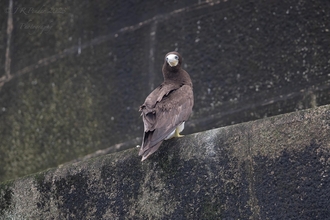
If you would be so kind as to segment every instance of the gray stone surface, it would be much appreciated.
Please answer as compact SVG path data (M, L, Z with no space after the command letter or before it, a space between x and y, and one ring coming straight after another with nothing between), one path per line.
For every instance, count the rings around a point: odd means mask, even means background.
M329 205L330 197L330 105L220 128L165 141L159 151L142 163L136 148L66 165L0 184L0 219L327 219L330 215Z
M329 51L330 39L329 34L330 2L326 0L247 1L243 0L213 1L176 1L172 0L150 1L97 0L51 1L38 0L28 1L7 0L0 2L0 6L4 11L0 15L0 182L49 168L108 147L137 140L143 133L142 122L137 111L144 99L162 80L161 67L164 55L169 51L177 50L183 55L185 62L184 68L190 73L194 84L195 102L192 118L186 125L186 134L326 104L330 103ZM7 10L10 2L14 3L12 13ZM11 24L13 28L11 32L6 29Z

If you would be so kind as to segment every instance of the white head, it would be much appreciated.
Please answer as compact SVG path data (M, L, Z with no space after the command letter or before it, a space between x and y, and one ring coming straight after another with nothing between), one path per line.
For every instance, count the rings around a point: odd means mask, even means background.
M177 66L179 62L179 56L175 54L170 54L166 56L166 62L172 67Z

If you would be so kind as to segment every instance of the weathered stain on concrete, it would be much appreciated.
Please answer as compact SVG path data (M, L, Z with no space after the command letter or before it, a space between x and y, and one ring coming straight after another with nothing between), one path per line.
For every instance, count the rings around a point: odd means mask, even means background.
M160 150L142 164L137 154L139 150L135 148L124 151L77 162L0 184L0 219L16 218L21 219L295 219L326 219L330 214L328 207L330 199L329 177L330 165L330 105L216 129L186 136L180 139L173 139L164 142Z

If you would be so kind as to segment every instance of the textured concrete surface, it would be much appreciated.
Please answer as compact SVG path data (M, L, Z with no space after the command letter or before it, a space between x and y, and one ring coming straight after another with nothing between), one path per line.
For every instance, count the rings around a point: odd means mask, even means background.
M329 36L330 0L288 0L282 1L246 0L162 0L156 1L90 0L52 1L37 0L29 1L6 0L0 3L0 53L0 181L44 170L106 148L135 140L143 134L143 125L137 110L151 90L162 81L161 68L164 56L169 51L178 50L184 57L184 67L190 74L194 84L195 104L192 117L186 124L185 135L201 131L322 105L330 104L329 50L330 40ZM9 10L10 2L14 6Z
M327 219L330 215L329 205L330 199L330 105L320 107L211 130L186 136L182 138L165 141L159 151L142 163L137 155L139 150L135 148L70 164L0 184L0 219Z

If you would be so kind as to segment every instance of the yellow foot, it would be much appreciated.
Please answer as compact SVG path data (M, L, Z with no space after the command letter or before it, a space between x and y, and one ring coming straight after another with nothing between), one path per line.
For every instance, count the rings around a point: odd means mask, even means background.
M185 135L180 135L178 128L177 130L176 128L175 133L173 137L183 137Z

